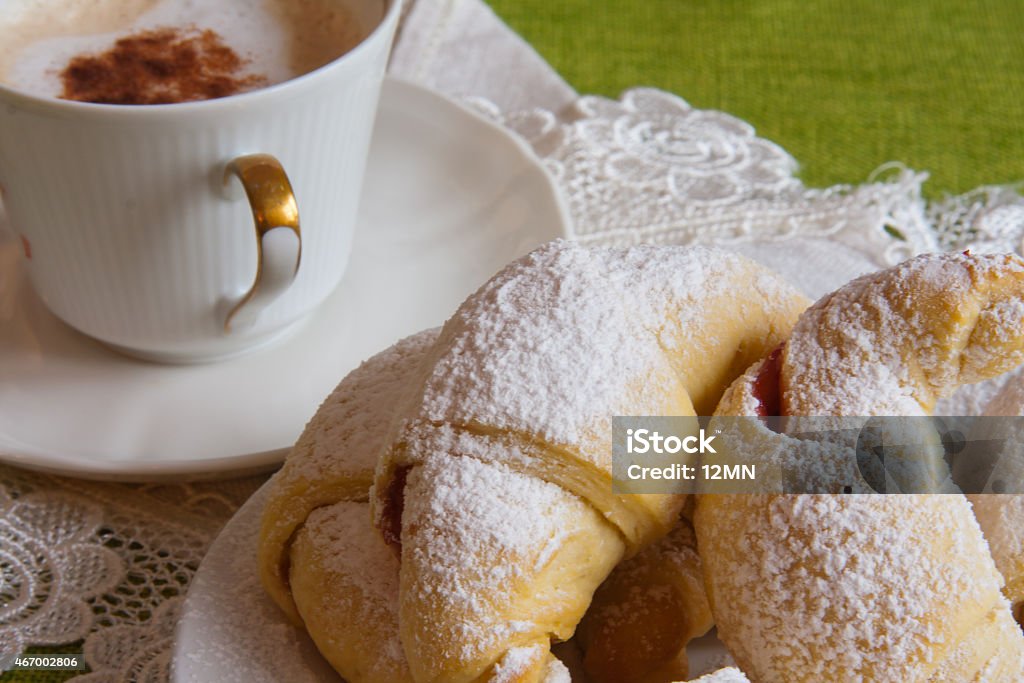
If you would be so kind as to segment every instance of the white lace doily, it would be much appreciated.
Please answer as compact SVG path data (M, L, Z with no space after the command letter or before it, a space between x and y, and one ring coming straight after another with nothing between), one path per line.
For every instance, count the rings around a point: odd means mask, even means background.
M36 474L3 465L0 469L0 652L20 652L30 645L65 645L84 640L82 650L91 673L73 679L82 682L166 681L177 608L205 552L222 525L266 477L254 477L211 484L141 485L100 483Z
M799 164L776 144L757 136L750 125L724 112L693 109L683 99L662 91L644 88L627 91L618 102L598 97L582 97L561 121L552 112L538 109L504 116L487 102L472 99L470 103L527 139L547 165L568 199L577 239L624 245L641 242L727 244L812 237L852 238L856 247L875 257L879 266L894 263L913 253L938 247L925 215L919 189L926 176L893 166L888 180L822 190L805 188L795 176Z
M846 266L851 270L882 267L925 250L1023 251L1024 203L1015 188L993 187L928 204L920 196L925 175L894 165L863 185L809 190L795 178L796 161L777 145L758 137L749 125L727 114L694 109L678 97L653 89L629 90L619 101L586 96L560 116L542 109L507 114L486 100L474 99L471 104L525 137L547 165L566 198L578 240L608 243L664 242L728 244L741 251L753 244L776 259L821 260L823 251L857 254ZM30 645L62 645L84 640L83 651L92 672L76 681L165 681L177 606L211 540L227 519L264 479L172 486L136 486L80 482L0 467L0 652L17 652Z

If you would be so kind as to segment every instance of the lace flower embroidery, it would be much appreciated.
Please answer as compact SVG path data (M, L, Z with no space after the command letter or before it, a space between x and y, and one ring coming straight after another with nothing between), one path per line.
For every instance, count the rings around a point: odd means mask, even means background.
M116 588L124 574L124 565L115 553L95 543L95 536L101 525L101 508L84 499L40 492L13 499L0 487L0 652L20 652L29 644L60 644L84 638L93 626L94 614L86 600Z

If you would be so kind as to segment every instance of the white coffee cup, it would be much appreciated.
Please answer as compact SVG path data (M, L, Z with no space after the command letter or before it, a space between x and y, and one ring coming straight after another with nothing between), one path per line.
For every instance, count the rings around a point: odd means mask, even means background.
M398 18L400 0L346 0L365 26L374 27L359 45L327 65L283 83L226 98L164 105L103 105L40 97L0 85L0 187L11 230L20 237L32 286L51 311L76 329L126 353L158 361L189 362L216 360L254 349L283 335L327 297L338 284L348 259L379 92Z

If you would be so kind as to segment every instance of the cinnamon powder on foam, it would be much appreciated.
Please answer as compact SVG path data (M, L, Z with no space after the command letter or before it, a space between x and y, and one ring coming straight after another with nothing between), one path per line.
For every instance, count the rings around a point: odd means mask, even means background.
M240 57L213 29L200 30L194 27L184 29L168 27L142 31L120 39L108 50L102 53L75 56L61 73L63 99L106 104L139 105L163 104L219 98L267 85L265 76L242 73L248 61Z

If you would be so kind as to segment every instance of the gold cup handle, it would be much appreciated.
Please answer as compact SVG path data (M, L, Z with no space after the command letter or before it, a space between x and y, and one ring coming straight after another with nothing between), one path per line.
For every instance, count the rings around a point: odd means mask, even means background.
M269 304L287 290L297 275L301 257L301 235L297 203L289 180L280 162L272 156L265 153L237 157L226 165L223 176L224 187L231 197L233 188L241 187L250 204L254 218L257 250L257 267L254 283L229 310L224 319L225 333L238 332L250 328Z

